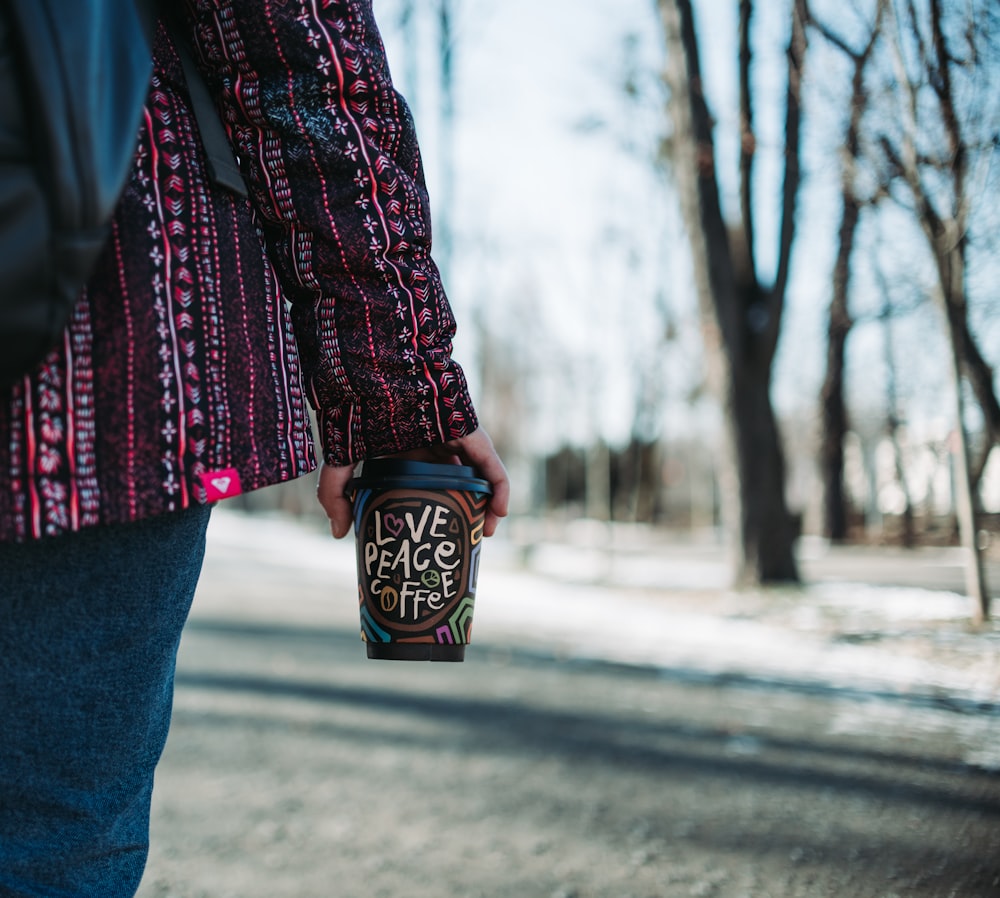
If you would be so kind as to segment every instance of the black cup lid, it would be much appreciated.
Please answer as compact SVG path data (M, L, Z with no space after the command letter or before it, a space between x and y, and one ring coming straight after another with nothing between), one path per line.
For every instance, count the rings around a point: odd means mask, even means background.
M360 476L364 478L390 476L394 477L407 476L448 476L470 478L478 478L475 468L469 466L441 463L431 463L404 459L384 458L375 458L362 462Z
M463 489L483 493L493 493L489 482L478 475L475 467L444 463L433 463L391 458L376 458L363 461L360 473L351 483L355 489L421 488L434 489Z

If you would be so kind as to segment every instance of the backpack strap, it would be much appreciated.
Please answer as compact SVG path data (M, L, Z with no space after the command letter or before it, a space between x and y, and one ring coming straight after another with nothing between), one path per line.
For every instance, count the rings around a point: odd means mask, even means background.
M192 108L208 160L208 172L212 182L245 199L248 195L247 187L238 166L232 146L206 84L195 62L186 39L179 31L173 16L167 15L165 21L181 61L192 104Z

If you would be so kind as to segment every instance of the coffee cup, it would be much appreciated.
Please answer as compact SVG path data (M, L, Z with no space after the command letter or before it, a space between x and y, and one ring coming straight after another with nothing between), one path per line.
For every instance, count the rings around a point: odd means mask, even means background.
M470 636L486 509L492 489L472 467L394 459L365 460L358 476L352 481L361 627L369 658L423 661L462 661Z

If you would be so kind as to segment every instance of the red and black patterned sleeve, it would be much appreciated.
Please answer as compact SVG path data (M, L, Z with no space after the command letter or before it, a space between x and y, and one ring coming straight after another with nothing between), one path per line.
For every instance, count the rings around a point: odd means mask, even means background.
M198 55L218 94L274 264L292 308L297 337L319 421L326 462L337 464L443 442L470 433L478 426L462 370L451 356L455 323L431 254L430 213L414 126L406 104L393 87L370 0L193 0Z

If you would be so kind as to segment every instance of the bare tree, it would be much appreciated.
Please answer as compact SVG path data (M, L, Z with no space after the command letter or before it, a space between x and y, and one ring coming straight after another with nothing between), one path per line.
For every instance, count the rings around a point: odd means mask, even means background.
M844 479L844 442L850 427L844 392L846 345L853 321L849 308L850 281L855 240L863 208L876 200L877 196L861 196L857 173L862 157L862 125L869 104L865 73L877 43L885 10L885 0L878 1L873 24L863 47L857 51L842 37L821 22L814 23L827 40L849 57L853 67L847 120L841 154L840 219L827 324L827 365L821 395L821 422L820 463L824 501L824 534L834 541L842 541L848 537L849 511Z
M668 152L690 243L705 344L707 376L723 407L726 435L720 478L723 489L723 513L737 549L735 580L745 584L798 580L794 551L795 527L786 503L784 455L770 395L773 362L780 331L795 232L795 213L800 180L801 96L808 12L805 0L792 0L784 131L784 167L778 261L774 283L768 287L758 277L755 255L753 172L756 143L750 75L752 59L750 28L753 6L751 0L740 0L739 57L741 148L739 162L741 220L733 226L725 220L720 201L712 118L704 93L697 32L691 0L657 0L668 52L665 79L670 92L669 106L673 127Z
M967 269L970 217L975 197L971 166L979 148L970 134L976 65L984 65L979 46L985 39L985 18L995 14L987 4L971 2L960 9L948 8L939 0L930 0L918 6L915 0L888 0L890 48L899 100L898 128L884 128L879 142L892 171L902 181L933 258L952 361L956 447L954 452L956 503L961 540L968 557L966 582L969 595L976 600L978 620L986 619L990 609L977 533L977 468L980 473L1000 431L1000 412L993 384L993 373L977 347L969 323ZM969 383L983 412L988 436L984 458L974 467L966 423L964 380ZM972 92L960 93L959 81Z
M404 37L403 46L405 53L403 60L403 81L409 107L415 118L418 114L417 105L419 94L419 66L420 44L417 29L417 20L415 14L415 0L401 0L397 16L398 26Z
M893 311L889 285L885 281L884 275L879 271L880 291L883 303L879 318L883 328L884 348L887 373L887 413L886 432L892 446L895 475L897 484L903 499L901 514L902 529L901 540L904 547L911 548L915 546L913 503L907 478L903 447L900 435L902 427L897 382L897 370L892 333Z
M455 166L454 153L456 118L455 91L455 45L453 0L439 0L438 10L439 69L440 99L440 184L438 188L438 213L435 230L436 260L445 276L449 275L453 251L453 231L452 222L455 187Z

